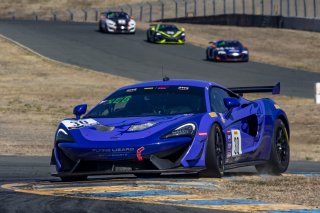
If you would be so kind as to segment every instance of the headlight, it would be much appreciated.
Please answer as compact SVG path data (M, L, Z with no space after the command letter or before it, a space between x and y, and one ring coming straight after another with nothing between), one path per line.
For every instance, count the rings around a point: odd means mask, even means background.
M248 51L247 50L243 50L242 53L244 54L248 54Z
M195 124L191 123L187 123L175 129L161 137L162 138L180 137L194 137L196 131L196 127Z
M181 36L185 36L185 33L182 33Z
M160 36L162 34L160 33L156 33L157 36Z
M111 20L107 20L107 24L113 26L117 24L115 22Z
M132 26L136 24L136 22L135 21L131 19L129 22L129 25L133 25Z
M147 123L135 125L133 125L127 130L130 131L140 131L151 127L155 125L157 123L155 122L149 122Z
M226 54L226 52L224 51L218 51L218 54Z
M56 142L73 142L75 141L71 135L65 130L61 128L59 129L58 130L56 134L55 141Z

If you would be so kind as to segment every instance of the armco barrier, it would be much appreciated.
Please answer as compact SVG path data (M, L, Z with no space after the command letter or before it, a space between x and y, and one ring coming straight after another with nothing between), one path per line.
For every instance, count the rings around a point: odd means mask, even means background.
M226 15L209 16L195 17L190 17L176 18L159 20L157 21L168 22L188 23L195 24L201 24L222 25L243 26L250 27L248 26L257 27L264 27L281 28L302 30L320 32L320 19L304 18L294 17L272 16L252 15L228 14Z
M309 31L320 32L320 19L305 18L289 17L282 17L282 21L281 26L283 28L291 29L304 30Z

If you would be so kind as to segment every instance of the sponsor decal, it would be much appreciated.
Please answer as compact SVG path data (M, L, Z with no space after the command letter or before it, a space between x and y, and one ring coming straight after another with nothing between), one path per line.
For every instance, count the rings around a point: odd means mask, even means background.
M63 124L65 125L67 129L71 130L74 129L78 129L88 126L92 126L100 124L95 120L93 119L81 119L79 120L66 120L62 121L62 125Z
M178 86L178 90L183 90L184 91L189 90L189 87L180 86L179 88Z
M231 152L228 151L227 154L227 158L230 158L232 156Z
M151 87L148 87L144 88L144 90L153 90L155 88Z
M232 138L232 156L237 156L242 154L241 139L241 134L239 130L231 130Z
M206 132L199 132L198 135L201 136L207 136L209 134Z
M219 115L221 119L222 122L225 123L225 119L222 113L219 113Z
M228 143L227 145L227 149L230 150L231 150L232 146L232 143Z
M211 118L216 117L217 117L217 113L213 112L211 112L209 113L210 117L213 117Z
M114 148L102 149L96 148L91 150L92 152L101 153L123 153L127 152L131 153L134 152L135 149L133 148Z
M168 86L160 86L156 88L160 90L168 89L170 87Z
M107 104L113 104L124 103L128 102L131 98L133 96L122 96L124 97L120 97L115 99L104 100L99 103L102 104L107 102Z
M133 92L137 91L137 88L133 88L131 89L127 89L126 92Z
M231 130L227 130L227 157L229 157L233 156L231 155L232 147L232 139ZM230 153L230 156L229 155Z
M136 154L138 161L142 161L143 159L141 152L142 154L142 150L143 152L145 148L143 147L141 147L137 149L137 153Z

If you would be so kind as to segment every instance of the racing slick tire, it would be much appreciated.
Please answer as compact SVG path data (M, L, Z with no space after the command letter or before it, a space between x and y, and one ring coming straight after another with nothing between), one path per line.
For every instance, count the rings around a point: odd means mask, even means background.
M99 32L103 33L104 31L101 25L101 23L99 23Z
M148 32L147 34L147 41L150 42L151 42Z
M273 134L271 151L270 156L270 160L265 164L256 165L255 167L259 173L267 174L271 174L278 175L286 171L289 165L290 158L290 154L289 139L286 127L281 119L277 119L275 123Z
M99 23L99 31L102 33L107 33L107 27L105 24L105 28L103 28L102 23Z
M210 61L208 50L206 52L206 60L209 61Z
M206 170L200 173L201 176L217 178L220 178L224 173L225 151L223 134L220 126L216 123L214 123L209 134L206 150L205 165L206 163Z

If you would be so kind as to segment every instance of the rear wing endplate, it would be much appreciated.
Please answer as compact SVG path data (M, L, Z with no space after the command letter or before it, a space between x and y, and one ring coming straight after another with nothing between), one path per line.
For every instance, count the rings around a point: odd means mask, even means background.
M239 87L227 88L230 90L235 93L240 95L241 96L246 93L271 93L275 95L276 94L280 94L280 82L279 82L274 86L264 86L246 87Z

